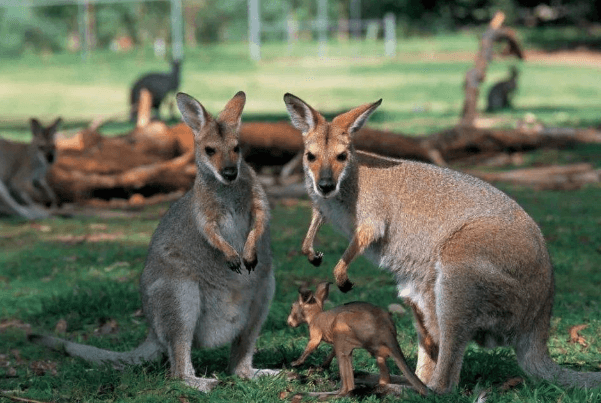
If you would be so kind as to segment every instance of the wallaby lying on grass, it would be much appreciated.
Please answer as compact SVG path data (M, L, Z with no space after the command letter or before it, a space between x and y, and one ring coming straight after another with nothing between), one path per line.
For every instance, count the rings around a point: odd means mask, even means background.
M510 69L510 76L508 79L498 82L489 90L488 97L487 112L494 112L511 106L510 101L511 96L517 87L517 81L518 71L516 67L512 66Z
M364 348L376 358L380 373L379 385L385 385L390 383L390 375L385 361L390 355L412 386L422 395L427 395L427 388L408 366L396 339L396 328L389 314L380 308L365 302L351 302L323 312L323 305L329 294L329 281L318 285L315 295L311 290L300 288L298 300L293 303L287 322L289 326L296 327L303 323L307 323L310 331L310 339L302 355L291 365L296 366L303 364L308 356L315 350L322 341L332 344L334 348L333 353L328 356L322 366L329 366L334 356L338 359L339 369L342 385L337 395L346 395L354 389L354 377L352 365L352 353L355 348Z
M171 375L202 391L207 391L216 385L217 380L196 377L191 360L192 343L199 347L211 348L231 342L229 372L247 378L263 375L275 375L277 371L256 369L251 366L256 338L267 315L275 284L271 261L268 201L253 171L241 158L239 142L239 128L246 95L240 91L227 104L217 119L212 118L198 101L182 92L177 95L177 103L186 123L194 133L197 173L193 187L179 200L175 202L161 220L152 238L140 284L142 304L150 329L147 339L136 349L130 352L113 352L45 336L34 336L34 340L53 348L64 348L67 353L95 363L109 362L119 366L151 360L166 352L169 356Z
M353 150L353 136L382 101L366 104L335 117L331 123L302 100L288 93L284 100L294 126L302 132L304 151L303 165L308 193L313 203L311 223L302 245L302 251L314 265L320 265L322 255L314 250L313 243L319 227L328 218L351 242L334 269L337 286L346 293L353 287L347 276L348 265L363 252L374 263L390 271L396 279L400 296L412 307L419 338L417 375L431 389L440 393L448 392L458 384L464 351L469 341L474 340L487 347L509 345L514 347L519 365L528 373L565 386L594 387L601 385L601 373L582 373L559 367L549 356L547 345L554 292L553 270L541 231L533 220L518 204L496 188L474 177L437 166L405 160L395 160Z
M151 93L152 99L152 103L151 108L155 110L156 117L160 119L160 106L167 94L178 91L180 80L181 60L175 60L171 62L171 71L168 73L148 73L138 79L133 85L130 94L130 118L133 122L136 118L141 88L145 88Z
M47 182L46 176L51 166L56 161L55 133L62 119L58 118L46 128L37 119L32 118L30 122L33 138L30 144L0 139L0 214L17 215L27 219L34 219L45 218L49 216L48 211L34 200L49 202L55 206L59 203L56 195Z

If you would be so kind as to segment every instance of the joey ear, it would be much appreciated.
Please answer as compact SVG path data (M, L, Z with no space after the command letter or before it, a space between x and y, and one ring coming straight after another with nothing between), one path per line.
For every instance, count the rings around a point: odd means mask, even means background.
M300 287L298 291L299 293L299 302L302 303L310 303L312 299L313 300L314 300L314 296L313 292L305 287Z
M41 134L43 131L43 127L39 121L35 118L31 118L30 121L30 125L33 136L37 136Z
M346 130L351 135L360 129L375 110L382 103L382 99L370 104L364 104L338 116L333 119L332 124L340 127Z
M287 92L284 96L284 100L288 112L290 116L292 125L304 134L305 134L314 129L317 124L320 120L324 120L322 116L315 110L301 99Z
M323 304L327 299L329 295L329 288L332 283L330 282L321 282L317 287L316 291L315 296L318 302L320 302L323 306Z
M212 119L203 106L194 98L187 94L181 92L176 95L177 104L184 121L193 131L196 136L208 122Z
M225 106L218 116L218 120L234 128L237 133L240 127L241 121L241 117L243 109L245 105L246 97L245 93L242 91L240 91L234 95L234 96Z

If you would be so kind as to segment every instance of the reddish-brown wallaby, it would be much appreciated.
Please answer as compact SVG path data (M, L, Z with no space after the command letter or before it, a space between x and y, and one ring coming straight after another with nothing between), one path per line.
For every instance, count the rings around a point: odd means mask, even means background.
M334 269L337 286L344 291L351 290L352 284L347 277L347 268L354 258L363 253L373 262L392 273L398 285L399 295L412 307L419 338L417 376L431 389L440 393L448 392L458 384L464 351L469 341L474 340L487 347L509 345L515 347L518 363L527 373L565 386L594 387L601 385L601 373L581 373L558 366L549 356L547 345L554 291L553 269L541 231L529 215L514 201L502 192L481 180L452 170L418 162L391 159L357 151L353 147L353 134L359 130L381 101L363 105L335 117L331 123L305 102L289 93L284 100L294 126L301 131L304 143L303 164L307 189L313 203L311 224L302 245L302 251L314 265L320 265L322 255L314 250L313 241L320 226L327 218L350 239L350 244Z
M239 129L246 96L241 90L227 104L217 118L212 117L197 100L184 93L177 94L177 103L185 122L192 130L194 137L197 174L193 187L166 212L153 235L140 281L142 307L149 326L148 338L137 348L128 352L113 352L48 336L30 336L34 341L96 363L110 363L119 367L155 359L164 353L168 354L172 376L203 392L211 390L217 383L217 379L196 376L191 359L192 346L210 348L231 343L228 372L250 379L262 375L275 375L279 371L253 368L252 363L256 338L267 315L275 287L269 236L269 210L267 198L254 172L242 159L239 143Z
M323 363L324 368L329 366L334 356L337 358L342 385L337 394L342 396L350 393L355 388L352 362L352 353L355 348L363 348L376 358L380 372L379 385L385 385L390 383L390 375L385 361L388 356L392 357L411 385L422 395L426 395L428 391L426 387L409 367L396 339L396 328L389 314L380 308L366 302L351 302L323 312L323 305L329 294L329 282L319 283L315 293L305 288L299 289L299 299L293 303L287 322L289 326L296 327L303 323L308 323L310 334L310 339L302 355L291 365L296 366L303 364L308 356L324 341L333 345L334 350Z

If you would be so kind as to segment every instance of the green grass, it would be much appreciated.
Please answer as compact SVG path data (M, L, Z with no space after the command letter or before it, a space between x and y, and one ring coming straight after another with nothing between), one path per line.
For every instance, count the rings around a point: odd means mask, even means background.
M248 381L226 375L228 348L193 351L193 363L198 374L215 374L223 384L206 396L167 378L168 364L165 359L120 371L91 365L28 343L22 326L29 324L35 332L52 333L60 318L66 320L70 339L116 350L130 350L144 339L148 326L136 313L140 307L137 286L151 235L168 205L150 207L132 216L118 211L111 216L56 218L30 223L9 219L0 220L0 394L0 402L10 401L7 395L42 401L157 402L280 402L279 393L288 391L287 400L296 392L335 389L338 384L337 366L319 374L309 370L309 366L319 364L330 349L323 345L299 371L300 379L277 378ZM463 100L462 82L474 58L450 62L445 54L476 52L478 39L474 33L435 38L400 39L396 59L381 58L383 44L337 44L328 47L328 58L318 59L316 45L303 43L288 51L285 45L266 44L261 63L249 63L245 44L204 45L186 52L182 90L198 98L214 114L237 90L246 90L248 98L243 120L288 120L282 100L283 93L292 91L328 115L382 97L385 103L370 120L371 126L414 134L427 133L456 124ZM542 227L556 271L556 295L549 347L553 359L562 365L582 371L599 371L601 360L601 230L601 188L595 184L574 192L541 191L498 185L520 203ZM28 139L27 118L36 115L47 121L61 114L67 129L79 127L97 115L126 114L127 88L138 75L149 70L166 70L167 62L154 59L149 48L133 54L92 53L88 61L81 61L78 55L26 56L20 59L0 59L0 137ZM300 284L331 279L331 270L348 243L327 225L320 232L316 246L326 254L321 268L313 268L300 253L300 243L309 222L310 211L306 200L293 206L275 205L272 214L272 244L277 286L270 313L257 344L255 363L257 367L288 368L304 349L308 334L306 327L294 329L286 327L286 316ZM596 68L529 63L521 62L520 88L515 99L516 108L493 116L504 126L532 112L547 125L582 126L599 125L601 82ZM449 395L423 399L411 393L403 402L475 402L480 391L493 386L488 402L601 402L601 392L564 389L526 377L525 384L503 393L497 387L510 377L523 376L511 349L484 350L471 344L467 350L458 389ZM360 258L349 269L357 288L347 295L332 289L330 307L352 300L366 300L383 307L398 302L393 277ZM588 161L601 169L601 148L597 145L580 145L566 151L540 150L525 155L526 165ZM395 316L400 344L411 366L416 366L417 338L410 315ZM490 65L482 93L496 80L505 76L513 60L496 60ZM355 370L377 373L376 362L363 351L355 353ZM580 332L589 345L569 343L569 327L585 323L589 326ZM100 336L94 331L110 318L119 325L117 332ZM108 133L123 133L132 126L122 120L102 128ZM400 399L366 395L340 402L396 401ZM56 366L56 374L35 372L38 361L47 361Z
M399 39L396 58L382 57L383 42L365 43L349 42L328 44L325 58L317 58L317 44L301 42L290 49L283 43L267 43L263 49L263 60L258 63L249 62L247 45L240 43L205 45L187 49L183 66L181 90L198 98L209 111L216 113L233 94L240 90L247 91L248 100L243 119L247 121L269 117L273 120L287 119L282 97L285 92L292 92L326 113L332 113L382 98L384 102L370 122L375 127L413 134L429 133L456 123L464 101L463 84L466 71L472 67L479 40L477 31L440 37L420 37ZM149 71L167 71L167 61L155 59L150 49L142 49L128 54L117 54L107 51L93 53L84 62L78 54L62 54L39 56L29 53L21 59L0 59L0 132L2 136L27 138L27 119L33 115L49 120L60 114L64 118L66 128L80 127L96 116L120 114L124 120L128 110L128 89L138 76ZM496 57L489 67L486 81L482 84L479 108L485 109L485 94L495 82L507 76L509 65L517 64L520 70L519 87L514 100L515 109L492 115L499 125L509 125L531 112L546 125L583 127L599 122L601 84L598 68L554 65ZM121 125L112 130L118 132L131 127Z
M35 331L51 333L59 319L67 320L69 338L117 351L131 349L144 339L147 325L134 313L141 307L136 285L151 234L166 206L159 206L148 210L136 219L106 218L56 218L33 224L8 219L0 223L0 249L7 252L0 257L0 310L2 321L17 319L32 326ZM42 401L177 401L182 395L190 401L238 401L277 402L279 393L288 390L292 392L337 388L337 366L322 373L311 373L306 366L300 369L301 380L271 379L248 381L226 376L227 348L194 351L193 360L198 373L215 374L224 383L209 395L202 395L167 379L168 363L164 360L117 372L109 368L96 367L28 343L22 330L9 328L0 333L0 351L17 371L16 378L4 377L8 368L0 368L0 390ZM599 187L591 187L571 192L548 191L535 192L525 189L502 187L523 206L542 227L556 268L557 291L549 346L553 359L563 365L583 371L597 371L601 360L601 302L598 289L601 282L601 206L598 202ZM299 252L299 245L308 224L310 213L307 201L294 206L276 205L273 210L272 238L277 287L271 310L258 341L255 362L258 367L288 368L304 349L308 334L306 327L291 329L286 326L286 317L300 282L307 281L312 284L332 278L330 271L346 247L346 241L326 225L319 234L317 247L325 253L323 268L312 267ZM448 396L423 399L409 395L409 401L435 401L472 402L479 390L502 383L510 377L523 376L510 349L485 350L472 345L467 350L459 388ZM351 266L350 275L356 283L356 289L348 295L332 290L330 307L352 300L366 300L383 307L397 301L393 278L361 258ZM525 385L505 393L493 392L490 402L525 401L599 402L601 393L562 389L527 378ZM394 317L399 333L399 341L412 367L416 362L416 334L409 314ZM57 364L57 374L34 375L30 363L46 359ZM354 358L355 369L377 373L375 361L360 350ZM569 327L584 323L590 325L579 333L590 343L587 347L569 343ZM71 244L68 237L87 234L113 235L114 240ZM120 327L115 334L98 336L93 331L109 318L115 319ZM324 346L308 360L308 365L318 365L330 349ZM370 397L342 401L373 401ZM18 350L21 362L16 361L13 350Z

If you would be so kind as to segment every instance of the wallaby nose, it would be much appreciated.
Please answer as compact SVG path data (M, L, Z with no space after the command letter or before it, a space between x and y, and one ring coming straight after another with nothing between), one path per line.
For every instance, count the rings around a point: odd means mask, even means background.
M238 170L236 166L227 166L221 170L221 174L223 178L229 181L233 181L237 178L238 174Z
M330 193L335 190L336 186L332 178L328 177L324 178L322 178L318 181L317 186L320 191L325 195L329 194Z

